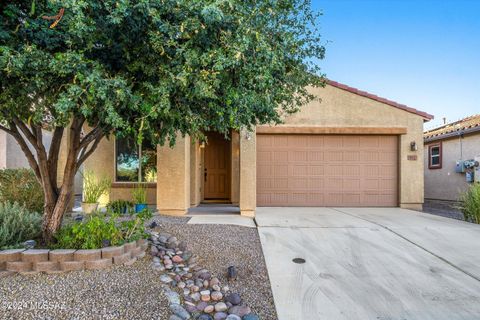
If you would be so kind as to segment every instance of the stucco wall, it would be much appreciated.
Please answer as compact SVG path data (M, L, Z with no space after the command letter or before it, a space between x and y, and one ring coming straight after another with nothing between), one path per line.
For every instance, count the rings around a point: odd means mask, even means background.
M190 172L191 168L190 156L191 152L191 146L190 137L182 137L179 135L176 140L176 144L172 149L168 145L157 148L157 171L158 175L157 188L157 209L162 213L167 214L178 215L185 214L190 206L191 202L190 194L191 190L190 184L191 180Z
M442 169L428 169L428 145L440 142L436 141L426 143L424 153L425 175L425 198L430 199L456 201L461 193L465 191L470 184L466 182L466 177L464 173L456 173L455 170L456 161L461 159L466 160L473 159L477 156L480 156L480 133L470 135L466 135L463 139L459 137L442 140Z
M12 136L8 134L3 131L0 131L0 168L30 168L29 163L20 147L16 141ZM51 132L43 130L43 142L47 151L49 150L51 141ZM33 152L33 147L27 142Z
M115 183L115 153L114 143L115 139L113 136L108 139L106 138L102 139L98 146L96 151L84 162L83 170L89 170L94 172L97 177L107 177L111 179L112 183L112 187L109 194L102 196L100 200L100 205L106 205L109 201L121 199L124 200L132 200L132 196L131 194L135 184L122 182L120 183ZM150 185L147 189L147 200L148 204L152 205L156 204L156 189L155 185Z
M3 131L0 130L0 169L2 169L6 168L6 145L7 133Z
M193 207L199 205L202 199L202 194L203 186L202 182L203 174L202 176L203 168L203 160L202 162L203 154L203 148L201 148L199 142L195 141L190 144L190 173L190 205Z
M335 87L328 85L324 88L310 88L310 92L314 93L317 97L321 97L321 101L316 100L303 107L300 112L286 117L283 126L289 126L308 127L312 126L333 127L359 127L406 128L407 134L400 135L399 152L399 202L402 207L420 209L423 202L424 185L423 176L423 127L424 119L420 116ZM418 147L418 151L410 151L410 144L414 140ZM408 160L407 155L417 155L417 160Z
M237 205L239 204L240 194L240 136L239 132L235 131L231 133L231 200L232 204Z

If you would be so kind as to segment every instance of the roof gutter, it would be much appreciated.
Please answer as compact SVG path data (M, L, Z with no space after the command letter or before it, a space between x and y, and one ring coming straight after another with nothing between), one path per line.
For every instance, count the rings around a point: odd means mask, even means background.
M475 127L464 130L460 130L440 135L426 138L424 138L424 143L426 143L434 141L442 140L454 137L456 137L463 134L470 134L478 132L480 132L480 126Z

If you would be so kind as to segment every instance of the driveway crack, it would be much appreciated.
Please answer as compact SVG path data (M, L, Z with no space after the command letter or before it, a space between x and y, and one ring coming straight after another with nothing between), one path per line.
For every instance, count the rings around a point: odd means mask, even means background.
M470 277L479 282L480 282L480 278L473 274L461 268L452 262L440 256L419 244L409 239L398 232L382 224L351 213L346 212L336 208L331 208L331 209L343 214L360 219L378 226L390 232L404 240L410 243L431 255L438 259L454 268L464 274Z

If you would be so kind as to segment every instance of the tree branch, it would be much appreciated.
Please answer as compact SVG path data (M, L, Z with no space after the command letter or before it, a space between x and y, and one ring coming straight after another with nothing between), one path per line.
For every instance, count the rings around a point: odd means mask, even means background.
M13 120L14 125L19 128L25 136L30 143L36 148L37 148L37 140L33 133L28 128L23 122L18 119L19 118L14 117Z
M99 134L102 134L102 128L98 125L88 133L81 141L79 147L82 148L86 148L92 141L96 139Z
M102 134L95 139L92 145L89 150L85 152L86 148L83 149L81 154L77 162L77 165L76 170L78 170L85 160L95 151L98 146L98 145L103 138L105 136Z
M4 126L0 125L0 130L2 130L11 135L15 134L14 133L13 131Z
M42 177L40 172L38 163L33 154L28 146L27 142L24 139L13 122L11 122L9 126L10 126L10 133L15 139L24 153L28 161L30 166L34 172L36 176L39 183L42 183Z

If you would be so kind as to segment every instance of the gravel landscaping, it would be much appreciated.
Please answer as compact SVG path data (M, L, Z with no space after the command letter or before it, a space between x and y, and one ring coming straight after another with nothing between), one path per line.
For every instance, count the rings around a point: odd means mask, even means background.
M0 307L0 319L166 319L170 319L171 315L167 298L164 292L165 284L159 279L164 272L153 269L152 257L148 255L131 266L120 266L107 270L73 272L65 274L55 274L17 275L0 278L0 294L3 298ZM156 216L152 219L161 226L155 230L169 233L187 244L188 249L198 258L196 263L203 268L209 270L213 277L217 277L222 287L229 286L229 293L238 293L246 306L262 320L277 320L268 277L257 230L252 228L224 225L187 225L188 218ZM227 281L227 267L233 265L238 271L237 281Z

